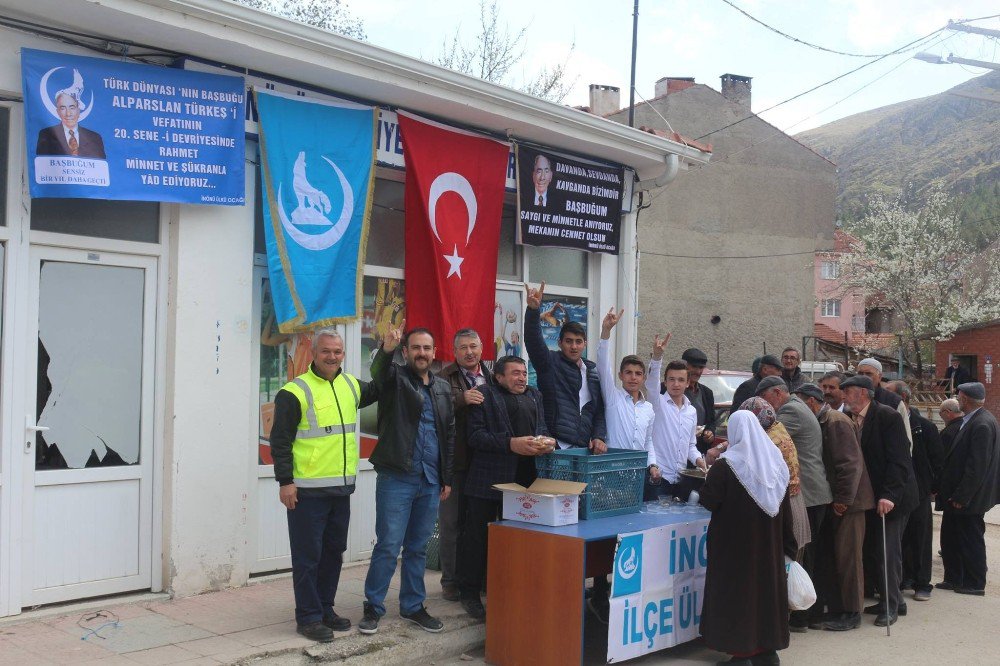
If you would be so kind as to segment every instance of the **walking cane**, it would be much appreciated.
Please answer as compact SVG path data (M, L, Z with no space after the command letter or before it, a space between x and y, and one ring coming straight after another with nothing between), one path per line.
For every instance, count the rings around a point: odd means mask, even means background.
M884 573L885 587L884 585L885 596L884 600L887 621L886 626L887 637L891 636L890 629L892 619L890 611L890 598L887 555L886 518L884 513L881 517L882 523L883 557L884 569Z

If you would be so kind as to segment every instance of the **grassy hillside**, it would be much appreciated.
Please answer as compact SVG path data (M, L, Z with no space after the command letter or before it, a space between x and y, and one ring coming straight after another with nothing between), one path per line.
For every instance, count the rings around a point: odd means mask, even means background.
M974 79L938 95L900 103L862 113L798 134L796 138L838 164L839 191L838 210L842 217L853 218L863 213L866 194L876 191L898 195L905 190L908 198L918 203L931 186L940 186L961 196L963 220L989 227L975 230L976 235L994 236L1000 226L1000 219L987 219L1000 215L1000 70ZM976 97L992 98L990 102Z

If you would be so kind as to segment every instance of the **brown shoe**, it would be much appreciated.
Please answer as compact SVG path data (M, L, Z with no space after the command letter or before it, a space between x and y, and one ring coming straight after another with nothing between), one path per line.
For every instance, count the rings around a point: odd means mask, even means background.
M447 601L458 601L462 598L458 586L451 584L442 584L442 598Z

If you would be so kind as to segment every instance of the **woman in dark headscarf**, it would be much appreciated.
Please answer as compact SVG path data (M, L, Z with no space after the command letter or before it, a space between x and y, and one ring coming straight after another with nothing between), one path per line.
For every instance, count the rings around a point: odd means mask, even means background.
M788 600L784 556L794 556L797 546L791 531L788 496L789 471L781 455L753 415L747 411L736 411L728 421L729 447L709 470L700 495L700 503L712 512L707 538L707 565L700 631L708 647L733 655L729 663L758 666L780 664L777 652L789 645Z

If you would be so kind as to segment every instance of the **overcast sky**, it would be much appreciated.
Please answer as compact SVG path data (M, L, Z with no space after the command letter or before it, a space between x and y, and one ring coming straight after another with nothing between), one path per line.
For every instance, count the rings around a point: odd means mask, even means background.
M822 52L787 40L756 24L720 0L640 0L636 102L653 97L654 81L664 76L689 76L718 90L720 74L731 73L753 77L753 110L757 112L873 60ZM736 5L786 33L831 49L868 54L884 54L944 26L949 21L1000 14L998 0L732 0ZM623 107L628 101L633 0L501 0L502 13L512 27L528 26L523 72L531 74L538 63L561 63L574 41L576 46L568 66L575 85L565 104L587 105L589 83L620 86ZM889 57L762 116L792 134L856 113L901 101L935 94L988 71L959 65L936 65L915 61L910 53ZM459 27L471 37L478 28L479 5L473 0L442 2L438 0L352 0L349 11L363 19L370 43L429 60L440 54L442 41ZM923 51L1000 62L1000 40L944 30ZM974 25L1000 30L1000 19L993 18ZM839 101L864 86L868 86L844 101Z

